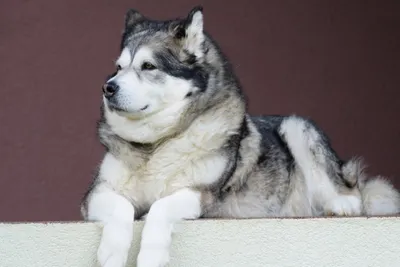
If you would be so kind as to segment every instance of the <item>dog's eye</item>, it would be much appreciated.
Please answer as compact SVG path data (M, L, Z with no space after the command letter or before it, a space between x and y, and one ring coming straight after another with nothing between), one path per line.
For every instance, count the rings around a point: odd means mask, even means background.
M116 71L120 71L122 69L121 65L117 65L116 69L118 70Z
M141 69L144 70L153 70L157 68L152 64L148 62L146 62L142 64Z

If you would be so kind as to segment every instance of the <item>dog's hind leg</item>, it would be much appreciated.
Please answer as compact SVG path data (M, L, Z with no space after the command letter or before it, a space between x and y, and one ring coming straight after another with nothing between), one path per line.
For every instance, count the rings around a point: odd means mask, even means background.
M307 190L306 195L308 200L313 208L315 215L337 215L341 216L346 215L361 215L362 209L361 198L359 192L356 188L348 188L340 174L341 174L338 158L331 148L324 134L310 122L302 118L295 116L290 116L283 121L280 127L279 132L286 142L293 157L298 170L302 172Z

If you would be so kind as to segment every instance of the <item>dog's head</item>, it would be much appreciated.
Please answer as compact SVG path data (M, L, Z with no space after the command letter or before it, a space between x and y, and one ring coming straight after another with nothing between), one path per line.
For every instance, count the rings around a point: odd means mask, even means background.
M110 111L117 112L119 115L134 119L139 119L166 109L179 106L183 107L189 102L189 98L199 91L205 90L208 78L206 72L201 65L202 57L204 53L203 44L204 40L202 8L198 7L193 9L185 19L169 21L159 21L149 20L135 10L129 10L126 16L124 32L121 47L121 52L116 62L116 71L106 82L103 86L103 94L105 103Z
M181 128L209 106L225 97L220 92L222 87L217 76L223 76L224 70L228 64L214 42L210 38L203 30L203 12L201 7L194 7L185 18L165 21L157 21L147 18L135 10L128 10L125 19L125 27L122 38L120 54L116 61L116 70L105 83L103 87L103 97L106 120L114 132L126 140L144 143L150 143L155 142Z

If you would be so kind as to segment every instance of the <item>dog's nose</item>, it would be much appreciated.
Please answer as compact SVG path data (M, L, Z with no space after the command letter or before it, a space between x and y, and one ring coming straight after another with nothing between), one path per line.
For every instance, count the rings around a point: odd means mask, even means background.
M119 90L119 86L116 83L112 82L108 82L103 85L103 91L104 95L106 98L110 98Z

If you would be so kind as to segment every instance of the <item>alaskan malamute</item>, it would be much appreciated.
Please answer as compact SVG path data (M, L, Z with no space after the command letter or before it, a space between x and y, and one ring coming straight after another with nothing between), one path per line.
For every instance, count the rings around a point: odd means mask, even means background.
M362 163L356 159L342 161L332 148L326 136L311 120L297 116L249 116L239 81L233 72L232 67L213 39L203 29L203 15L201 7L196 7L183 19L160 21L150 19L133 10L127 12L121 45L121 52L116 62L116 70L103 86L103 101L101 119L97 127L100 140L107 150L94 181L82 202L82 214L86 220L99 221L104 225L98 253L98 260L102 267L125 267L133 235L132 221L146 215L137 267L161 267L168 263L173 224L183 219L210 218L257 218L264 217L385 215L398 213L400 208L399 194L388 181L377 177L368 179L364 178Z

